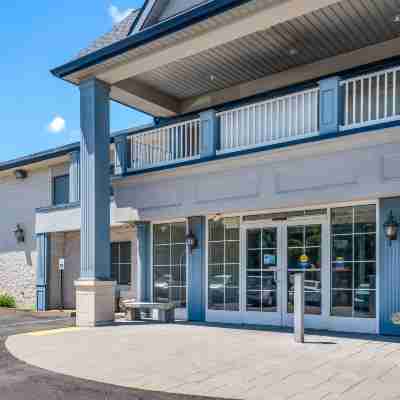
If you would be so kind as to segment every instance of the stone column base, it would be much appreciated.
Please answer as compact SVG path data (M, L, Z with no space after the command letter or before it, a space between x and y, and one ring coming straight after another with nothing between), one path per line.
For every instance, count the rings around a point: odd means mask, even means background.
M85 280L78 280L74 282L76 290L76 325L80 327L91 327L110 324L114 321L115 299L115 281Z

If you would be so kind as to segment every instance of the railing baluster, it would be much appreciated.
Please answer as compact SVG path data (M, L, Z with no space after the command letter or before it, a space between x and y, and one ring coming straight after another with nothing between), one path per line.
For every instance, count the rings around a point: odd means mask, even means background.
M380 117L380 77L381 76L377 75L376 80L376 115L375 120L379 120L380 119L379 115Z
M357 89L356 85L357 81L353 81L352 88L352 108L353 106L352 113L353 114L352 116L353 120L352 121L354 125L356 122L356 95Z
M395 116L396 114L396 78L397 72L395 71L393 71L392 86L393 84L392 91L392 105L393 103L392 110L392 116Z
M348 80L345 84L345 124L348 125L349 125L349 84Z
M364 79L362 79L360 80L361 86L361 91L360 108L360 123L363 123L364 121Z
M387 71L384 75L385 78L384 83L384 118L387 118L388 114L388 75Z
M369 122L372 118L372 77L369 77L368 80L368 117ZM346 111L347 113L347 110Z

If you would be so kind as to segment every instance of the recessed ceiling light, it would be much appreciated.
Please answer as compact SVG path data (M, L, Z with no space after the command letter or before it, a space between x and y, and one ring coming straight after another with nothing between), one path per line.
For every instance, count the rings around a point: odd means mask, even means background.
M394 14L393 21L395 23L400 23L400 14L396 14L395 16Z

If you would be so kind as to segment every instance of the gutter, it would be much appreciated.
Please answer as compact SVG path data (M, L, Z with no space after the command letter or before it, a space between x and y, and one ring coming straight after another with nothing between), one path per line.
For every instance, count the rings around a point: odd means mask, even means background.
M111 45L55 68L50 71L55 76L62 79L71 74L98 64L108 59L115 57L135 48L139 47L185 28L189 26L225 12L229 10L247 3L254 0L215 0L193 9L185 13L150 27Z

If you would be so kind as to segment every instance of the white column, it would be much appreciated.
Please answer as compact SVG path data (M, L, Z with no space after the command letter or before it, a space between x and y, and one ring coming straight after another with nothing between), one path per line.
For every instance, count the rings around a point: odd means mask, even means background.
M295 282L294 305L294 331L295 341L298 343L304 343L304 272L299 272L295 274Z

